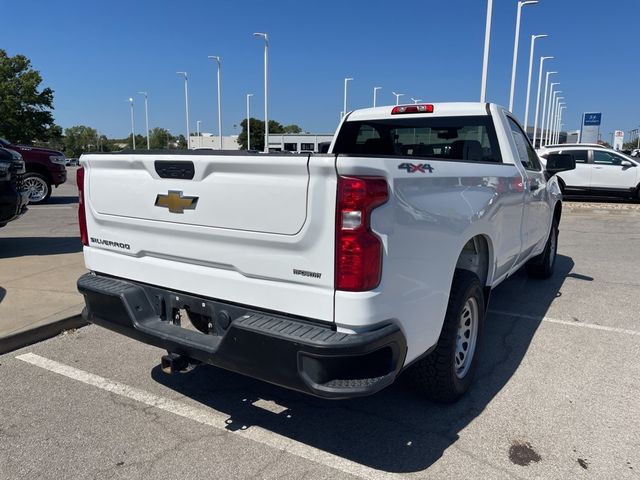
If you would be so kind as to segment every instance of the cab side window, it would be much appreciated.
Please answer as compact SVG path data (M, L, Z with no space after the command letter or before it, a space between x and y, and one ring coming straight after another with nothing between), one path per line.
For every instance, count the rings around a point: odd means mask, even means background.
M574 158L576 163L588 163L588 150L561 150L557 153L567 154L571 154Z
M617 155L604 151L593 150L594 164L607 165L620 165L623 159Z
M541 165L537 155L521 128L511 117L507 117L508 119L514 141L516 145L518 156L523 166L528 170L541 171Z

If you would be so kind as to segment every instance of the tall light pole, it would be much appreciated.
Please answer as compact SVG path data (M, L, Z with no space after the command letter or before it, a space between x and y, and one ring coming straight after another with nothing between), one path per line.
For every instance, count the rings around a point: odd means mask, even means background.
M411 100L415 103L413 104L416 104L422 101L422 99L416 99L412 97L411 96Z
M220 149L223 149L222 136L222 130L221 99L221 62L222 60L220 56L208 56L209 59L216 61L217 65L217 93L218 121L219 133Z
M519 1L517 5L517 15L516 20L515 35L513 57L512 68L511 83L509 103L509 110L513 113L513 108L515 89L517 62L519 42L520 27L521 15L522 8L527 5L537 4L539 2L536 0L528 0L526 1Z
M547 37L547 35L532 35L531 38L529 65L527 88L524 124L524 129L526 134L528 125L529 115L529 108L530 98L531 84L533 65L533 58L534 54L535 42L538 39ZM538 94L539 96L539 89Z
M250 99L254 94L250 93L246 95L246 103L247 125L247 150L250 150Z
M198 146L201 147L202 147L202 143L200 127L202 121L198 120L196 122L196 134L198 138Z
M377 99L377 91L381 89L383 87L374 87L373 90L373 107L376 107Z
M551 143L553 144L557 144L556 139L558 131L558 128L560 116L560 113L562 106L566 104L560 101L564 99L564 97L558 97L556 102L557 104L555 114L554 122L552 130L552 134Z
M399 99L402 95L403 96L405 95L401 93L392 92L392 94L396 96L396 105L399 105Z
M549 144L551 136L550 136L552 125L553 115L555 114L556 102L556 98L558 94L562 93L562 91L553 91L553 94L551 96L549 108L549 116L547 124L547 128L545 136L545 145ZM553 90L553 83L551 89Z
M189 114L188 91L188 76L187 72L178 71L177 74L183 76L184 78L185 102L186 124L186 132L187 136L186 137L187 149L190 149L190 133Z
M268 34L264 33L253 33L254 37L261 38L264 40L264 100L265 134L265 139L264 152L269 154L269 134L268 111L268 42Z
M541 57L540 60L539 71L537 92L536 107L534 125L533 145L535 149L536 144L536 140L538 127L538 121L540 101L541 88L543 67L544 61L548 59L553 59L554 57L549 56L545 57ZM546 101L546 85L545 87L545 103ZM548 80L548 74L547 76L547 82Z
M133 98L131 97L127 100L130 104L131 127L132 141L132 145L134 151L136 149L135 138L134 116L134 105Z
M481 82L481 89L480 102L486 102L486 88L487 82L488 64L490 44L491 27L492 17L493 0L487 0L487 12L486 16L485 39L484 43L483 66Z
M137 92L140 94L144 96L145 102L145 116L146 128L147 146L147 150L150 150L150 139L149 130L148 109L148 93L146 92Z
M546 135L546 129L548 126L548 119L551 105L550 100L554 86L558 83L551 83L549 85L550 87L548 92L549 96L549 101L547 101L547 89L545 84L545 92L543 109L543 113L541 121L541 129L540 140L541 138L540 146L542 146L544 139ZM549 75L557 73L558 72L547 72L547 84Z
M558 117L556 125L556 135L554 141L555 145L559 143L560 134L562 123L562 116L563 112L566 108L566 104L564 103L560 103L559 105L559 109L557 117Z
M350 77L344 79L344 86L343 107L343 115L346 115L347 111L347 98L348 86L348 82L353 80L354 79Z

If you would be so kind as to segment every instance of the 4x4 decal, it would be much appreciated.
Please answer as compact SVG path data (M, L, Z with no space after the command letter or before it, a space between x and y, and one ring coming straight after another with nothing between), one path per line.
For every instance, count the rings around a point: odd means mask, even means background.
M409 173L417 173L415 172L425 173L428 171L429 173L433 173L433 167L429 164L425 163L423 164L401 163L398 167L398 169L406 170Z

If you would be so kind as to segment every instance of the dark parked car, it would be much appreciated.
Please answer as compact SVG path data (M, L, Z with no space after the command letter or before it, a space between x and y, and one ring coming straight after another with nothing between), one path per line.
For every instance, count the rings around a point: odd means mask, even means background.
M57 187L66 181L67 175L65 166L66 160L64 154L58 151L43 148L19 145L12 145L7 140L0 138L0 147L15 151L21 155L24 160L26 167L26 173L23 177L23 183L29 194L29 202L33 204L43 203L47 201L51 195L53 186Z
M22 215L26 210L26 206L28 202L28 193L22 186L21 181L25 171L25 163L17 152L0 148L0 227L5 226L8 222L16 219Z

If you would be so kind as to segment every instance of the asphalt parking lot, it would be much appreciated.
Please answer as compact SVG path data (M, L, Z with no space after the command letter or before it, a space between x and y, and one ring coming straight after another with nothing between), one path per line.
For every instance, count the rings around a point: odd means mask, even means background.
M156 479L257 478L640 478L640 327L639 312L640 204L567 202L562 222L556 273L550 281L531 280L521 272L493 291L479 371L471 392L455 405L443 406L426 402L399 383L372 397L346 401L323 401L208 366L180 376L165 376L158 367L161 351L91 325L0 357L0 478L152 478ZM61 215L76 215L71 208Z

